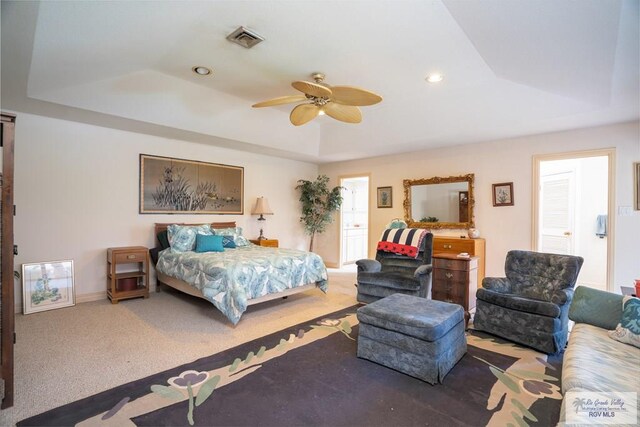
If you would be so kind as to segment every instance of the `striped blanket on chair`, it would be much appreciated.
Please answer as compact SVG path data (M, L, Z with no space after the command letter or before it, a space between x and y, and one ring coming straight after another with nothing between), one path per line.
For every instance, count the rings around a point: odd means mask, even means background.
M419 249L423 239L428 230L424 229L408 228L402 229L386 229L382 234L380 241L378 242L377 249L380 250L406 256L413 258L417 258L419 253Z

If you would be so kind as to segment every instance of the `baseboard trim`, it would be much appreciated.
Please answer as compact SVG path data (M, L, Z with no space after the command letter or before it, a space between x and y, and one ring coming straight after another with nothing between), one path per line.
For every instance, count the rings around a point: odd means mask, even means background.
M89 293L86 294L76 295L76 304L89 302L102 300L107 298L107 294L105 290L101 292Z
M107 295L106 290L102 292L98 292L78 295L76 295L76 304L97 301L107 299ZM23 314L23 308L22 301L16 301L15 306L15 314Z

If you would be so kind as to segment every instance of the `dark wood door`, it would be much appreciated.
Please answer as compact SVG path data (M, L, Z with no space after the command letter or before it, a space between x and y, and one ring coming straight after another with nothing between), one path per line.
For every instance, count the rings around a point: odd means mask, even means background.
M2 164L2 176L0 176L1 192L0 215L0 280L1 284L0 299L0 374L4 384L4 393L0 407L4 409L13 406L14 390L14 341L15 321L14 314L15 310L14 293L14 253L13 222L14 209L13 194L14 154L15 121L16 115L1 113L1 122Z

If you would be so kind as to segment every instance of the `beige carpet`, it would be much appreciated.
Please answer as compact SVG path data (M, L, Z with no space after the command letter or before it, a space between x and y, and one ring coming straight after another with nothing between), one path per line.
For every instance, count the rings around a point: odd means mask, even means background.
M329 269L329 292L325 295L319 289L249 307L235 327L208 302L163 287L160 293L153 293L149 299L131 299L113 305L107 300L81 304L73 307L28 315L16 315L17 342L15 348L15 407L0 411L0 426L14 425L17 421L131 381L201 358L293 325L356 304L355 269L349 268L343 271Z

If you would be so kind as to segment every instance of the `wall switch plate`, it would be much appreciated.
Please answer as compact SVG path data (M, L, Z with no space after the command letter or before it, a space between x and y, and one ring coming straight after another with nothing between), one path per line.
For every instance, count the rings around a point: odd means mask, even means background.
M633 210L631 206L618 206L618 215L621 216L632 216L633 212Z

